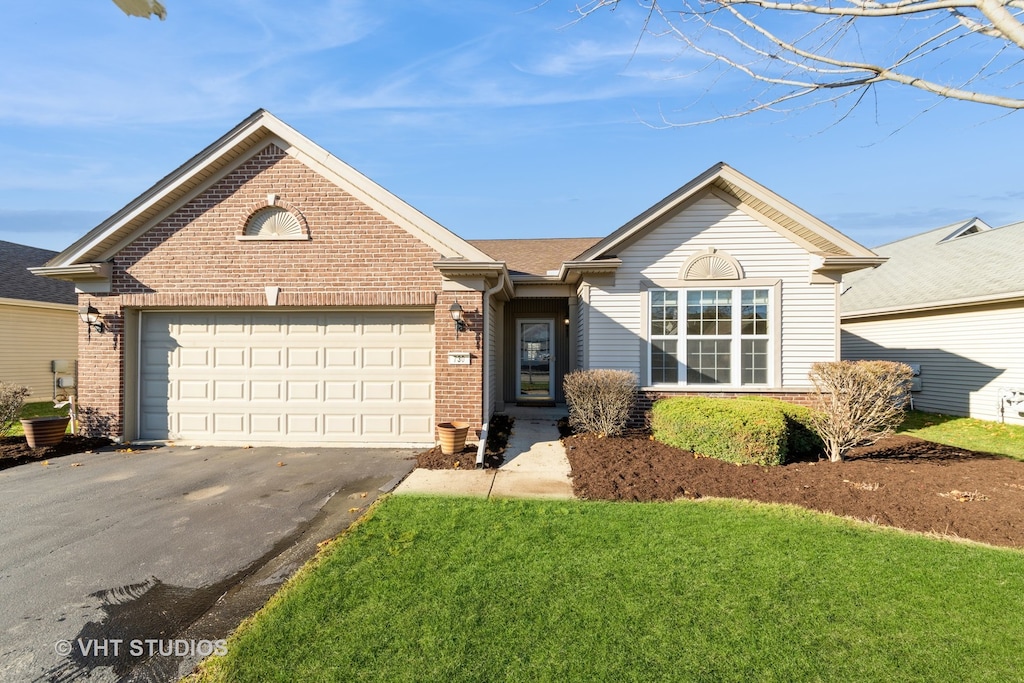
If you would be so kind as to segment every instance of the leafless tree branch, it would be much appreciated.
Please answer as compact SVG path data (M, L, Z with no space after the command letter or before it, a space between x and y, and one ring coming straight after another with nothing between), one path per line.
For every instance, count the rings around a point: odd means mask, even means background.
M765 85L764 93L733 111L698 122L666 125L696 125L809 102L814 106L837 102L836 91L855 95L855 105L878 84L891 83L931 93L940 98L975 102L1012 110L1024 109L1024 83L1019 72L1024 61L1024 0L820 0L781 2L777 0L635 0L646 13L643 34L650 39L675 38L686 51ZM590 0L575 7L579 21L597 12L617 7L623 0Z

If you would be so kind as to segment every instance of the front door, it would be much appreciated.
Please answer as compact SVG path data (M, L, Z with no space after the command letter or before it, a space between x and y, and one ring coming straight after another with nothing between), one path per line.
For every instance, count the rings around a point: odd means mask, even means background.
M555 364L553 338L554 321L550 319L543 320L531 319L517 322L518 353L517 393L520 401L554 401L553 383Z

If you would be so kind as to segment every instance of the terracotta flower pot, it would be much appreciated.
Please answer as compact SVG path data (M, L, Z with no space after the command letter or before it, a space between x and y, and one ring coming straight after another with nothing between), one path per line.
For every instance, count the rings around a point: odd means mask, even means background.
M56 445L61 442L66 432L70 417L53 416L49 417L28 418L19 420L23 427L28 446L33 449Z
M469 423L463 422L447 422L440 423L437 427L442 453L448 455L462 452L465 445L469 428Z

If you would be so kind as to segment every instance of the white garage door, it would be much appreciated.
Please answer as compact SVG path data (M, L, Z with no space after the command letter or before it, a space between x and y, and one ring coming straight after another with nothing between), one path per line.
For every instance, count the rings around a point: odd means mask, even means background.
M295 312L147 312L142 315L140 366L140 438L244 444L263 442L306 443L432 443L434 417L433 312Z

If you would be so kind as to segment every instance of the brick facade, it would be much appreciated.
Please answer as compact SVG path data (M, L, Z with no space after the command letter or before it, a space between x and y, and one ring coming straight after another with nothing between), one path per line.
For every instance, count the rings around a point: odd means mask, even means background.
M390 307L432 307L435 312L435 417L439 420L469 420L477 430L482 417L481 293L458 292L470 328L457 339L448 308L456 297L441 291L442 276L432 265L439 253L271 143L119 251L114 258L110 295L80 295L80 304L99 308L107 330L103 334L80 327L79 398L89 431L120 437L125 433L124 414L125 395L124 312L126 308L244 307L252 309L267 308L265 286L280 287L277 306L298 307L341 306ZM238 240L250 215L268 206L268 195L274 195L274 205L296 214L309 240ZM471 366L448 366L448 351L472 351Z

